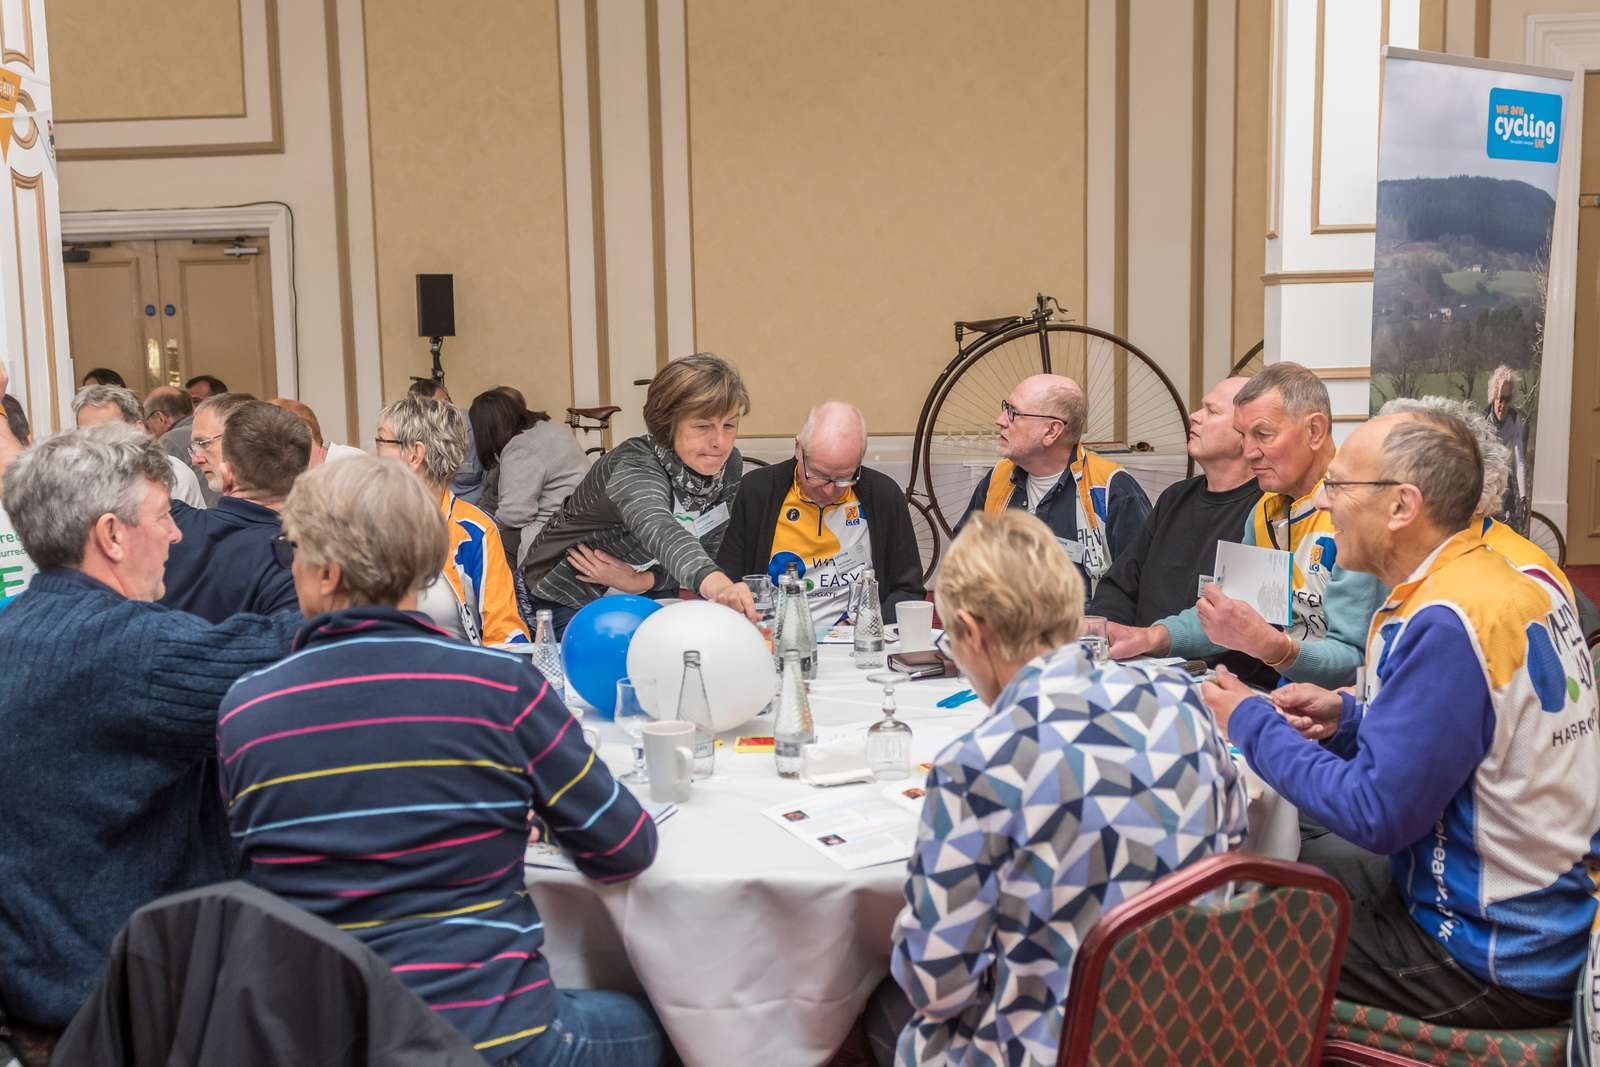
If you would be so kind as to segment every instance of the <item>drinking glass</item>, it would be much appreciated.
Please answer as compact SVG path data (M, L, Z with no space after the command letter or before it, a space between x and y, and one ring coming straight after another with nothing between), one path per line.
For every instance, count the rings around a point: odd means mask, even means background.
M1106 665L1110 660L1110 645L1108 623L1105 617L1087 615L1083 617L1078 639L1090 655L1093 663L1097 666Z
M743 576L742 580L752 593L755 609L761 620L759 626L764 637L770 643L773 635L774 613L774 598L775 590L768 575L763 573Z
M645 690L653 697L654 689L648 681L635 682L625 677L617 683L617 699L614 721L629 737L633 763L631 770L619 776L619 780L631 784L640 784L648 781L642 739L644 726L653 720L641 698L641 690Z

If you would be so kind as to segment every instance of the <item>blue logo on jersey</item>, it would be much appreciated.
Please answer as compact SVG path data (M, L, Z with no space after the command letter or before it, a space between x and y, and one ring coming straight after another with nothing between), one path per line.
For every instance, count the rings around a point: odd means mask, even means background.
M799 575L803 578L808 570L804 560L794 552L782 551L773 555L769 561L768 574L774 585L778 584L786 572L788 565L792 563L796 565Z
M1561 658L1545 627L1536 622L1528 625L1526 631L1528 642L1527 664L1529 675L1543 711L1550 713L1562 711L1566 705L1568 694L1568 680Z
M1490 92L1487 135L1487 155L1491 158L1519 160L1554 164L1558 161L1562 100L1559 95L1495 87Z

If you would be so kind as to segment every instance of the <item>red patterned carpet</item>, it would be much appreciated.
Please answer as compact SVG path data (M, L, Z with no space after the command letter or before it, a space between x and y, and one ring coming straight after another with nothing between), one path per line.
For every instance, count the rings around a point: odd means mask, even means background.
M1600 604L1600 566L1595 565L1575 566L1565 567L1565 572L1572 583L1595 603Z

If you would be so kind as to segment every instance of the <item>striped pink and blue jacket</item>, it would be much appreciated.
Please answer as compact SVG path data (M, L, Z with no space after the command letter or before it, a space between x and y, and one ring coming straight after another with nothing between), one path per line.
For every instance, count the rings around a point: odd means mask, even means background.
M525 888L523 858L530 819L537 817L554 832L585 875L604 882L631 879L651 863L657 843L655 824L594 753L559 698L522 656L468 645L443 634L418 615L366 606L319 617L303 626L287 659L238 681L219 710L218 743L232 835L241 850L245 877L353 934L385 959L415 993L459 1028L493 1062L507 1057L543 1031L555 1016L555 991L541 949L544 925Z

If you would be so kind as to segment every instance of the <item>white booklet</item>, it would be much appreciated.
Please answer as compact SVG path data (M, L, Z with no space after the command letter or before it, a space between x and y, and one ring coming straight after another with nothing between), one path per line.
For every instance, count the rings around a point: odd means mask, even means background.
M833 791L797 802L786 802L763 810L762 814L845 870L855 870L886 863L904 862L913 854L924 789L917 779L909 778L903 782L885 788L865 785L845 791Z
M555 841L530 841L525 851L525 865L572 872L577 872L576 864L568 853ZM679 810L675 804L640 801L641 806L652 818L658 827Z
M1241 600L1257 609L1268 624L1287 627L1292 623L1292 578L1293 556L1288 551L1224 541L1217 544L1215 565L1216 581L1228 597Z

